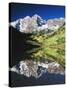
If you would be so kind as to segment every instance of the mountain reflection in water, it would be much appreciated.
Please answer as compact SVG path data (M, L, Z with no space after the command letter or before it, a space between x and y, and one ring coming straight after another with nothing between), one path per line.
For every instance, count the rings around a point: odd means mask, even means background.
M16 65L11 68L10 67L10 71L15 72L20 75L23 75L27 77L31 77L31 76L35 78L39 78L44 74L48 73L53 74L57 74L64 75L64 69L61 65L56 62L49 62L43 61L45 62L41 61L37 61L27 60L23 60L25 61L21 61Z

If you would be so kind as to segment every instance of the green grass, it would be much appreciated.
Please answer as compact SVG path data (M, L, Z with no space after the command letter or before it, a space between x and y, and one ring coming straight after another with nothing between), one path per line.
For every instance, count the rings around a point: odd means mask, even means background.
M38 59L42 57L44 57L48 59L56 61L62 65L64 68L65 64L65 60L64 51L65 53L64 46L65 40L64 35L65 37L64 33L65 29L64 27L65 26L61 27L56 31L51 33L46 34L45 32L45 34L41 32L38 33L38 32L34 34L32 34L31 39L32 37L32 41L33 42L29 41L33 44L39 45L38 44L40 45L40 49L35 51L34 54L33 52L31 56L34 58L37 58Z

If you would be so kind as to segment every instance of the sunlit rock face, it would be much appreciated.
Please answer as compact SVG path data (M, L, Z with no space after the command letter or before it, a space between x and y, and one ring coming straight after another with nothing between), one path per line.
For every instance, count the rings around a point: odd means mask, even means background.
M37 28L40 27L42 27L42 25L45 25L46 21L42 19L39 15L36 14L32 16L33 17L27 16L25 17L17 20L15 21L10 23L10 25L14 27L15 28L16 28L21 32L30 33L39 29ZM41 28L41 29L42 29L43 28ZM44 27L44 29L45 29L45 28Z
M65 19L63 18L53 18L55 19L51 19L47 20L48 28L49 29L54 30L55 28L55 30L64 25Z
M59 74L64 75L64 69L60 66L61 65L56 62L48 62L34 61L30 60L26 60L24 61L20 61L19 64L16 65L11 68L10 71L16 72L17 73L21 75L25 75L23 76L29 77L34 76L32 77L38 78L42 76L43 74L48 73L55 74Z
M60 27L65 23L65 19L63 18L57 18L45 20L41 18L43 17L38 16L40 15L34 14L36 15L31 16L33 17L27 16L23 18L21 18L17 20L10 23L10 26L12 26L21 32L27 33L31 33L35 31L40 31L42 30L47 31L45 30L49 31L47 30L53 31L51 30L56 30Z

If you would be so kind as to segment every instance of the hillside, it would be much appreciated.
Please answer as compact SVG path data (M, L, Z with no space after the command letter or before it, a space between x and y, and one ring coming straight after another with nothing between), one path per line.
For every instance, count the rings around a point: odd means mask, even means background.
M36 44L36 43L40 45L39 49L37 50L32 51L34 50L32 50L27 53L33 52L32 53L31 57L37 59L35 58L39 59L43 57L46 58L50 60L56 61L62 65L64 67L65 62L64 58L65 60L64 53L65 53L64 46L65 38L64 37L65 27L63 26L61 27L57 30L53 32L46 34L45 32L45 35L43 31L38 33L36 33L31 36L32 40L33 41L27 41L29 42L33 44L33 43Z

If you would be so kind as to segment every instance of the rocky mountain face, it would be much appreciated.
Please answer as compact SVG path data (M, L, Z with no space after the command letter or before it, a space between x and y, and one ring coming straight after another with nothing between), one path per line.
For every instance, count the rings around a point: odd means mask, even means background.
M61 65L56 62L52 62L48 63L49 62L44 62L40 61L42 62L38 61L37 62L35 61L30 60L26 60L24 61L20 61L19 64L16 65L11 68L10 70L17 73L21 75L23 75L27 77L31 77L32 76L36 78L37 78L41 77L44 73L48 73L59 74L64 75L64 69L60 66Z
M62 26L63 25L65 21L64 18L58 18L52 19L46 20L48 21L41 19L43 18L36 14L32 16L33 17L27 16L25 17L17 20L15 21L10 23L10 26L12 26L21 32L30 33L35 31L46 30L50 29L51 30L55 30Z
M48 29L55 30L53 29L57 29L62 26L63 26L65 21L64 22L64 18L58 18L60 19L56 18L55 19L51 19L47 20L48 28Z

